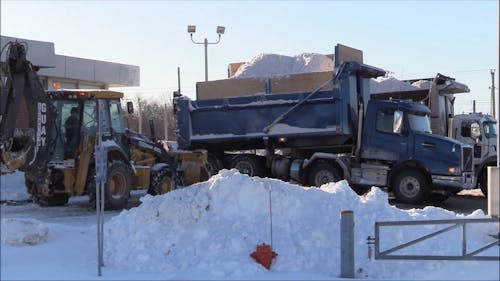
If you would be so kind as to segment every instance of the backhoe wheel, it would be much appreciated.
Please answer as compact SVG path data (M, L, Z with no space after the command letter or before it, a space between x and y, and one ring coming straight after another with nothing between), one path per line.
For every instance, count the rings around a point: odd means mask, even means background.
M150 187L148 190L148 194L153 195L157 195L166 193L174 189L175 189L175 185L174 181L172 177L172 172L167 168L163 169L156 173L152 175L150 182Z
M263 174L263 161L260 160L257 156L253 155L247 155L243 154L234 158L231 162L231 168L233 168L237 169L240 173L249 175L250 176L262 176Z
M127 166L124 162L120 161L113 161L108 167L108 173L106 186L105 191L105 209L122 209L126 207L130 196L131 183L131 179L129 171Z
M69 199L69 195L67 194L54 194L51 196L34 196L35 202L39 205L45 207L63 206L67 204Z
M427 195L429 191L429 184L425 178L423 174L416 170L405 170L398 174L393 182L392 186L392 190L397 201L402 203L406 203L413 204L421 203Z
M319 187L324 184L331 182L336 182L342 179L341 173L338 168L333 165L329 163L319 162L314 165L308 174L308 182L310 186L314 186Z

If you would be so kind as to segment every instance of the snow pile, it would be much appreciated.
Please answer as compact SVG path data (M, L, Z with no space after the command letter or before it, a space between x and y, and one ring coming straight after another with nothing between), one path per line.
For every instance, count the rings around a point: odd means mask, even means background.
M11 218L7 219L1 219L1 244L5 246L16 246L35 245L43 243L47 241L47 237L49 232L49 228L44 223L37 220L31 219L20 219Z
M24 172L17 171L10 174L4 174L0 176L0 201L16 201L27 200L31 197L27 192L26 186L25 185Z
M444 269L445 262L426 261L374 261L367 258L366 238L374 235L374 221L437 219L450 219L462 216L434 207L405 211L389 205L386 193L375 187L363 197L358 196L345 181L325 185L320 188L305 188L273 179L253 178L240 174L235 170L223 170L208 181L159 196L146 196L141 199L142 203L139 207L123 212L109 221L105 227L105 258L107 265L147 272L159 271L174 275L184 272L203 272L207 278L250 278L267 271L248 256L255 250L257 244L272 242L273 250L279 254L272 267L273 272L308 272L336 276L340 275L340 211L347 209L354 211L356 226L355 230L357 277L418 279L426 277L429 270ZM452 254L460 249L460 240L445 236L435 238L423 246L426 254ZM386 234L382 247L388 247L396 243L406 242L431 231L436 231L433 227L415 227L400 231L392 231ZM479 236L483 232L499 230L481 229L467 235L480 242L488 241L488 236ZM272 197L273 242L270 236L270 225L269 200L270 190ZM470 216L485 217L481 210Z
M315 72L333 71L334 62L330 58L322 54L310 53L304 53L294 56L289 56L274 54L260 54L256 56L250 61L240 66L232 78L263 78L277 76L283 76L302 73Z

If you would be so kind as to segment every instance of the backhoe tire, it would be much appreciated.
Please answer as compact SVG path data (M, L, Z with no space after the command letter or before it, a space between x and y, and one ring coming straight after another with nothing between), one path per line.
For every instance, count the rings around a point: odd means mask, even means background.
M150 184L150 188L148 190L148 194L153 195L160 195L168 192L174 189L175 189L175 184L174 180L172 176L172 173L169 168L165 168L155 173L151 176Z
M332 164L323 162L320 162L315 164L309 171L308 176L308 182L310 186L314 186L319 187L324 184L331 182L336 182L342 179L341 173L339 169Z
M392 190L397 201L402 203L415 204L419 204L426 198L429 191L429 184L422 173L416 170L404 170L396 176L392 184Z
M250 155L242 154L243 155L236 156L231 162L230 166L233 168L237 169L240 173L249 175L250 176L263 176L264 164L258 157L254 155Z
M55 194L51 196L35 196L35 200L37 204L43 207L48 207L63 206L67 204L69 200L69 195L67 194Z
M107 175L107 180L105 188L105 209L110 210L117 210L125 208L127 206L130 195L131 183L131 178L130 173L128 167L124 162L116 160L108 164Z

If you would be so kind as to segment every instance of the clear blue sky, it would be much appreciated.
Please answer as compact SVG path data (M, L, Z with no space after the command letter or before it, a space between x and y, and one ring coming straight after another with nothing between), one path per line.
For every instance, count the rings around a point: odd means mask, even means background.
M196 81L204 81L204 59L203 46L192 43L187 32L187 24L198 25L194 40L201 41L206 37L210 41L217 41L216 26L222 25L227 28L220 43L208 47L209 80L223 79L227 77L227 67L229 63L249 60L259 53L294 55L306 52L332 54L336 43L341 43L364 51L365 63L392 71L397 78L408 79L434 76L437 72L454 77L470 86L471 93L458 96L456 102L459 111L472 111L472 99L477 100L477 109L490 113L490 69L496 69L496 84L498 88L499 48L499 1L298 1L130 1L11 1L1 0L1 35L54 42L57 54L138 65L141 69L141 87L147 89L162 89L171 92L177 88L177 66L181 68L181 86L184 93L193 97Z

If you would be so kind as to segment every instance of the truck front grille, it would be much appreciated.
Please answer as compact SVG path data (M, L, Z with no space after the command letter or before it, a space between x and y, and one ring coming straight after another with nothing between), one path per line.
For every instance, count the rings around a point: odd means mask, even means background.
M473 163L472 147L463 147L462 150L462 171L467 172L468 172L472 171Z

